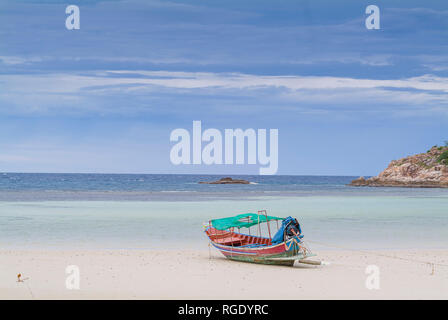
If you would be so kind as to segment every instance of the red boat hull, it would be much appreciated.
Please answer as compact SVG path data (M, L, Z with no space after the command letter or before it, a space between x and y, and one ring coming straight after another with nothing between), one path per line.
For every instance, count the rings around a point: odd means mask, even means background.
M226 231L218 230L212 227L208 227L205 232L211 241L211 244L216 248L227 258L234 260L257 263L268 264L293 265L295 260L303 259L312 255L299 238L295 237L279 244L272 245L270 238L259 237L238 233L231 231Z

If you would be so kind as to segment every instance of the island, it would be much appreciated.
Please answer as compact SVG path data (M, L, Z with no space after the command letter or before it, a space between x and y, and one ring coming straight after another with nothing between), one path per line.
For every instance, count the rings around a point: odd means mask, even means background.
M208 182L199 182L199 184L250 184L250 182L245 180L239 179L233 179L229 177L225 177L227 178L221 178L220 180Z
M366 179L363 177L353 180L349 185L354 186L389 187L415 187L438 188L448 188L448 141L444 146L434 146L425 153L410 156L397 160L391 161L388 167L377 176Z

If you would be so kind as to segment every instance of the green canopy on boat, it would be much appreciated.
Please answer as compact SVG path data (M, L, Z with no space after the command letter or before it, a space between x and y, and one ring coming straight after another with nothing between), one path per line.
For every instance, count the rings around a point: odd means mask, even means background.
M241 214L231 217L224 218L211 220L212 226L219 230L224 230L233 227L241 228L244 227L250 227L257 224L273 220L284 220L285 218L270 216L261 215L253 213L244 213L246 214Z

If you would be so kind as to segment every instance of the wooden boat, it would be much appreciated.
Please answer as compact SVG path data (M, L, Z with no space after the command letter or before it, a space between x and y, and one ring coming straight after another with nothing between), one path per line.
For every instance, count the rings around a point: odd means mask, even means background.
M242 214L231 217L211 220L205 225L205 232L209 239L211 244L223 254L228 259L247 262L267 264L286 265L291 266L297 261L307 263L304 259L314 256L304 242L300 227L296 219L290 217L284 218L268 216L265 209L257 212L257 214L253 213ZM271 236L271 224L274 220L277 225L277 230L273 238ZM266 224L268 233L267 237L261 235L261 224ZM250 235L251 226L255 226L258 231L258 235ZM248 233L243 233L239 231L243 228L247 228Z

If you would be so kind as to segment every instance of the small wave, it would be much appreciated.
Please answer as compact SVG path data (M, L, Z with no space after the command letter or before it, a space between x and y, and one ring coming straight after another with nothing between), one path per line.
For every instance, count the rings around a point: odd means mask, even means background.
M171 190L170 191L168 190L164 191L158 191L161 193L192 193L197 192L199 191L181 190L173 190L175 191Z

